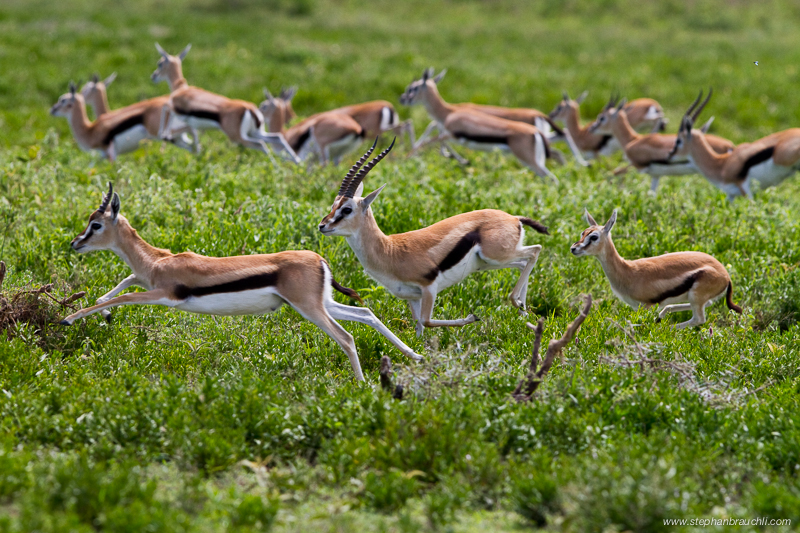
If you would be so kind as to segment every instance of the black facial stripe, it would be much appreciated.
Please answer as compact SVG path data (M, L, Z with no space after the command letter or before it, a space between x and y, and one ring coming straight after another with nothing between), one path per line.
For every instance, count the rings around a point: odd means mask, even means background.
M438 266L434 268L424 276L428 280L432 281L437 277L439 273L449 270L459 263L469 252L473 248L481 242L480 230L477 229L466 234L460 239L456 245L447 255Z
M751 167L755 166L769 159L773 156L775 147L773 146L764 149L754 154L747 159L739 172L738 177L742 179L746 178Z
M201 287L188 287L182 284L178 284L174 290L174 295L178 300L183 300L193 296L198 297L219 293L239 292L258 289L277 285L278 277L278 272L274 271L250 276L236 280L211 286Z
M701 270L693 273L686 278L681 284L674 288L666 291L650 301L653 304L658 304L669 298L679 296L689 291L704 272Z

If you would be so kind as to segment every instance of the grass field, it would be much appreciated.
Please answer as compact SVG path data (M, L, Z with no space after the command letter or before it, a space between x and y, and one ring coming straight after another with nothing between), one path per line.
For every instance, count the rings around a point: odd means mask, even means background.
M407 83L427 66L450 69L440 88L445 99L552 109L564 88L574 95L589 88L583 119L594 117L611 92L659 99L675 127L700 88L715 87L705 116L715 115L714 132L741 143L800 123L796 94L800 64L800 10L794 2L713 1L640 3L632 0L513 2L422 2L287 0L150 0L141 2L6 0L0 8L0 257L8 266L4 294L52 282L59 298L85 289L85 307L130 273L110 251L80 256L69 249L111 179L122 198L122 212L153 246L218 256L308 248L325 256L340 283L358 290L374 313L427 360L414 366L371 328L350 323L368 383L355 383L346 355L326 335L288 308L270 317L206 317L155 307L118 308L110 325L94 315L70 328L18 324L0 345L0 531L518 531L539 526L548 531L689 531L663 525L664 518L770 517L800 523L800 186L796 179L731 204L700 176L663 179L657 198L648 194L649 180L633 175L612 177L619 156L584 169L570 164L554 168L561 185L547 183L500 153L468 153L472 163L466 170L432 150L410 159L403 144L366 179L366 190L389 184L373 207L386 233L408 231L474 208L496 208L544 221L553 235L529 234L526 242L544 245L528 294L529 320L546 317L545 339L559 336L578 312L582 294L591 293L596 302L582 329L530 404L510 402L510 394L528 364L534 337L507 299L517 274L507 271L478 274L440 295L435 313L451 319L475 312L483 321L461 329L429 330L418 340L408 308L367 277L343 239L323 237L315 228L327 212L346 167L300 168L231 146L220 133L205 134L201 156L153 143L110 164L78 151L64 120L46 114L70 81L119 72L108 93L112 109L168 90L149 81L157 59L154 40L173 53L192 43L183 71L191 84L258 103L262 86L300 85L294 108L302 116L346 103L381 98L395 102ZM584 205L600 220L619 207L614 243L627 259L687 249L711 253L729 268L742 317L715 304L704 327L676 332L673 327L687 312L655 324L655 310L631 310L614 297L596 260L571 258L569 247L581 230ZM400 403L379 388L378 371L381 355L390 355L407 395ZM420 130L428 123L423 109L399 108ZM735 531L791 531L791 527L742 526ZM64 314L50 303L48 321Z

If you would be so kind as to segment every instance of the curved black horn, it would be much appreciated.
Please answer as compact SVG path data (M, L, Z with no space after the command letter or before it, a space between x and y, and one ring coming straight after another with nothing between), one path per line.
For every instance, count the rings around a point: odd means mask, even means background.
M709 92L705 99L702 103L693 114L692 116L692 120L695 121L709 101L711 97L713 92L713 88L709 87Z
M113 187L112 182L108 182L109 189L107 193L104 194L103 200L101 204L97 209L100 213L104 213L110 202L113 196Z
M352 197L352 193L348 196L347 193L354 178L359 169L373 152L376 146L378 138L376 138L373 144L369 149L351 168L344 178L340 187L338 194L338 196Z
M362 168L350 183L347 193L344 195L347 197L353 197L354 193L369 171L377 165L392 149L396 141L396 137L395 137L389 147L384 150Z
M92 82L96 84L97 83L99 82L99 75L98 73L94 73L92 76Z
M703 90L701 90L699 94L695 100L687 110L685 113L685 116L691 116L691 115L695 108L702 98L703 96Z

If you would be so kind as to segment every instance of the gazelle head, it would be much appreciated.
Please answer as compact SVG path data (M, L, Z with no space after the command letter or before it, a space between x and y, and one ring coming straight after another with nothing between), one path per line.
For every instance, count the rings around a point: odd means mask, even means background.
M274 97L267 88L263 89L265 100L259 105L259 109L268 123L277 112L281 124L285 124L297 116L292 107L291 102L297 91L297 86L291 87L282 89L278 97Z
M675 143L669 154L669 158L677 157L684 157L688 155L689 149L693 134L693 128L695 122L709 101L713 92L713 88L709 88L709 92L702 104L698 105L703 96L703 91L701 90L697 98L683 116L676 139ZM711 123L707 123L702 130L704 132Z
M424 70L422 78L416 79L409 84L400 98L400 104L409 106L417 104L424 100L426 91L431 87L435 89L436 85L442 80L446 73L446 69L442 70L439 74L434 76L434 70L432 67Z
M112 82L116 79L117 73L115 72L103 80L99 80L99 75L95 73L92 77L91 80L84 84L80 91L82 95L87 102L90 102L94 99L99 97Z
M75 83L70 81L69 92L62 95L55 104L51 107L50 112L51 116L70 117L75 107L84 103L83 96L78 92Z
M612 96L609 101L600 113L596 119L589 127L589 132L595 134L610 135L612 132L611 126L613 122L617 117L627 102L627 98L624 98L620 101L618 101L618 97Z
M161 57L158 61L156 69L151 76L151 80L156 83L163 81L167 81L182 78L182 62L191 48L191 44L188 44L178 56L169 55L157 42L155 46Z
M113 184L109 182L109 191L103 195L102 203L91 215L86 229L71 241L71 248L80 253L112 248L118 237L118 227L117 223L120 209L120 199L118 194L113 191Z
M585 210L585 219L590 226L581 233L580 240L572 245L570 250L573 255L577 257L588 255L599 255L602 251L610 242L610 232L616 221L617 217L617 211L616 208L604 226L600 226L589 213L588 210Z
M384 185L363 197L363 180L369 171L389 153L395 144L396 138L392 141L391 145L366 164L365 163L374 150L377 142L377 137L372 146L351 168L343 180L340 189L328 215L324 217L319 225L320 232L326 235L350 236L356 233L368 214L371 204L377 197L386 185Z
M563 91L562 95L562 99L549 114L549 119L564 121L572 110L577 110L580 105L588 95L588 91L584 91L577 99L573 100L569 97L567 91Z

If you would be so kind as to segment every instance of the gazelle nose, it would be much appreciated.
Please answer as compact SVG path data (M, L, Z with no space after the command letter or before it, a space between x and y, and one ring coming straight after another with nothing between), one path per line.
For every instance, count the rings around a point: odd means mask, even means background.
M321 223L318 227L320 231L324 230L324 229L326 225L327 224Z

